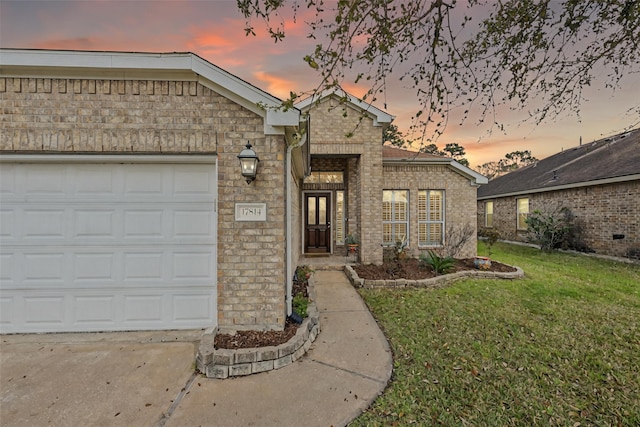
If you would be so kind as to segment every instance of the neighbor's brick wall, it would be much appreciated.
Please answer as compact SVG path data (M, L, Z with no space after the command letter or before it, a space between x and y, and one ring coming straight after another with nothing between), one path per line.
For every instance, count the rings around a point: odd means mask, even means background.
M582 240L586 245L597 253L613 256L628 257L630 251L640 254L640 188L640 181L627 182L570 189L529 195L530 205L530 212L557 204L568 207L575 216L577 222L582 228ZM516 230L516 197L494 199L494 228L499 231L504 240L527 241L526 232ZM478 227L484 226L484 200L478 202ZM624 239L613 240L613 234L625 234Z
M347 207L349 218L346 232L356 234L360 241L360 260L364 263L382 263L382 224L380 219L382 212L382 126L374 126L373 120L367 117L361 120L362 116L358 111L347 105L340 105L336 99L327 98L318 104L311 107L311 155L331 155L356 156L357 158L349 160L348 177L349 194ZM345 135L350 132L354 133L350 138Z
M409 190L409 238L410 242L409 251L412 256L418 256L419 252L418 243L418 190L445 190L445 246L448 238L447 231L450 227L463 227L468 224L474 229L473 235L465 244L460 253L455 256L461 258L473 257L477 254L476 247L476 209L477 187L471 185L469 179L462 176L446 165L384 165L384 190Z
M263 118L196 82L183 81L62 79L40 78L0 78L0 152L46 152L50 153L89 152L112 153L218 153L218 318L220 326L241 329L282 329L285 319L284 292L285 277L284 266L284 164L285 142L282 136L264 136ZM240 178L237 156L249 139L261 159L258 179L250 185ZM235 222L235 202L266 202L268 217L265 223Z

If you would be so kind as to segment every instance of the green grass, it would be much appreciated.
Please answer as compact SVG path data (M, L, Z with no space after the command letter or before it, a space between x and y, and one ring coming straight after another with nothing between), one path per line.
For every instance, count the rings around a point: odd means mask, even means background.
M613 262L583 256L560 253L543 253L533 248L497 243L492 250L492 259L523 268L526 278L518 280L463 280L443 289L361 290L361 294L388 338L394 352L394 374L386 390L365 413L353 422L352 426L427 425L464 426L639 426L640 420L640 266ZM479 255L487 255L486 248L480 242Z

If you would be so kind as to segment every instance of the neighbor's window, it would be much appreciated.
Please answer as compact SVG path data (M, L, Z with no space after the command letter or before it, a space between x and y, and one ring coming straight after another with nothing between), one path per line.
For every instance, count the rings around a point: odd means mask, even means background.
M419 237L418 246L439 246L443 245L444 229L444 191L440 190L422 190L418 192L418 223L419 229L418 233Z
M305 183L317 184L336 183L343 183L343 172L335 172L313 171L309 176L304 179Z
M485 227L493 227L493 215L494 205L493 201L488 201L486 202L485 203Z
M399 241L408 241L408 191L404 190L385 190L383 193L383 211L382 215L383 225L383 244L388 245L392 245Z
M336 241L336 244L344 244L344 226L345 210L344 191L336 191L336 211L335 226L334 228L336 233L335 237Z
M524 230L528 228L526 221L528 217L529 213L529 198L520 198L515 201L517 201L517 229Z

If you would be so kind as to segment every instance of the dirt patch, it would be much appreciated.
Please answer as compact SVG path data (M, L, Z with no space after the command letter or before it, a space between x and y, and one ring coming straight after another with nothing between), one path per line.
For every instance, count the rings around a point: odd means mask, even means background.
M399 279L418 280L431 278L439 276L436 273L427 267L420 266L419 260L412 258L393 263L386 263L382 265L357 265L352 267L360 278L372 280L392 280ZM476 270L473 257L464 259L456 259L454 267L450 272ZM516 268L491 260L491 267L482 271L503 272L516 272Z

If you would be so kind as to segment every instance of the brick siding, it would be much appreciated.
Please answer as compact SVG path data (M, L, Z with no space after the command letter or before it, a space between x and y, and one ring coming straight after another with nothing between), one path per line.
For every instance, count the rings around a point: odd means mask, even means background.
M31 153L137 153L174 154L179 153L218 154L218 318L220 328L245 329L282 329L285 321L284 290L285 279L284 160L286 149L284 136L265 136L263 118L198 83L190 81L117 80L30 78L0 78L0 151ZM248 186L240 175L237 156L248 139L261 159L257 180ZM267 203L267 222L235 222L235 202L257 202Z
M575 221L581 228L581 239L587 247L599 254L622 257L640 256L640 200L640 180L627 182L568 189L520 196L478 201L478 227L484 227L485 201L494 201L494 228L499 231L503 239L527 242L527 232L516 229L516 198L529 197L529 212L554 204L568 207L575 216ZM613 239L614 234L624 234L624 239Z
M417 244L418 240L418 190L445 190L445 246L450 237L446 232L451 227L459 228L468 225L473 227L474 232L471 238L465 243L457 257L464 258L476 256L476 207L477 187L471 185L469 179L462 176L446 165L384 165L384 190L409 190L409 253L413 256L418 256L420 251Z

